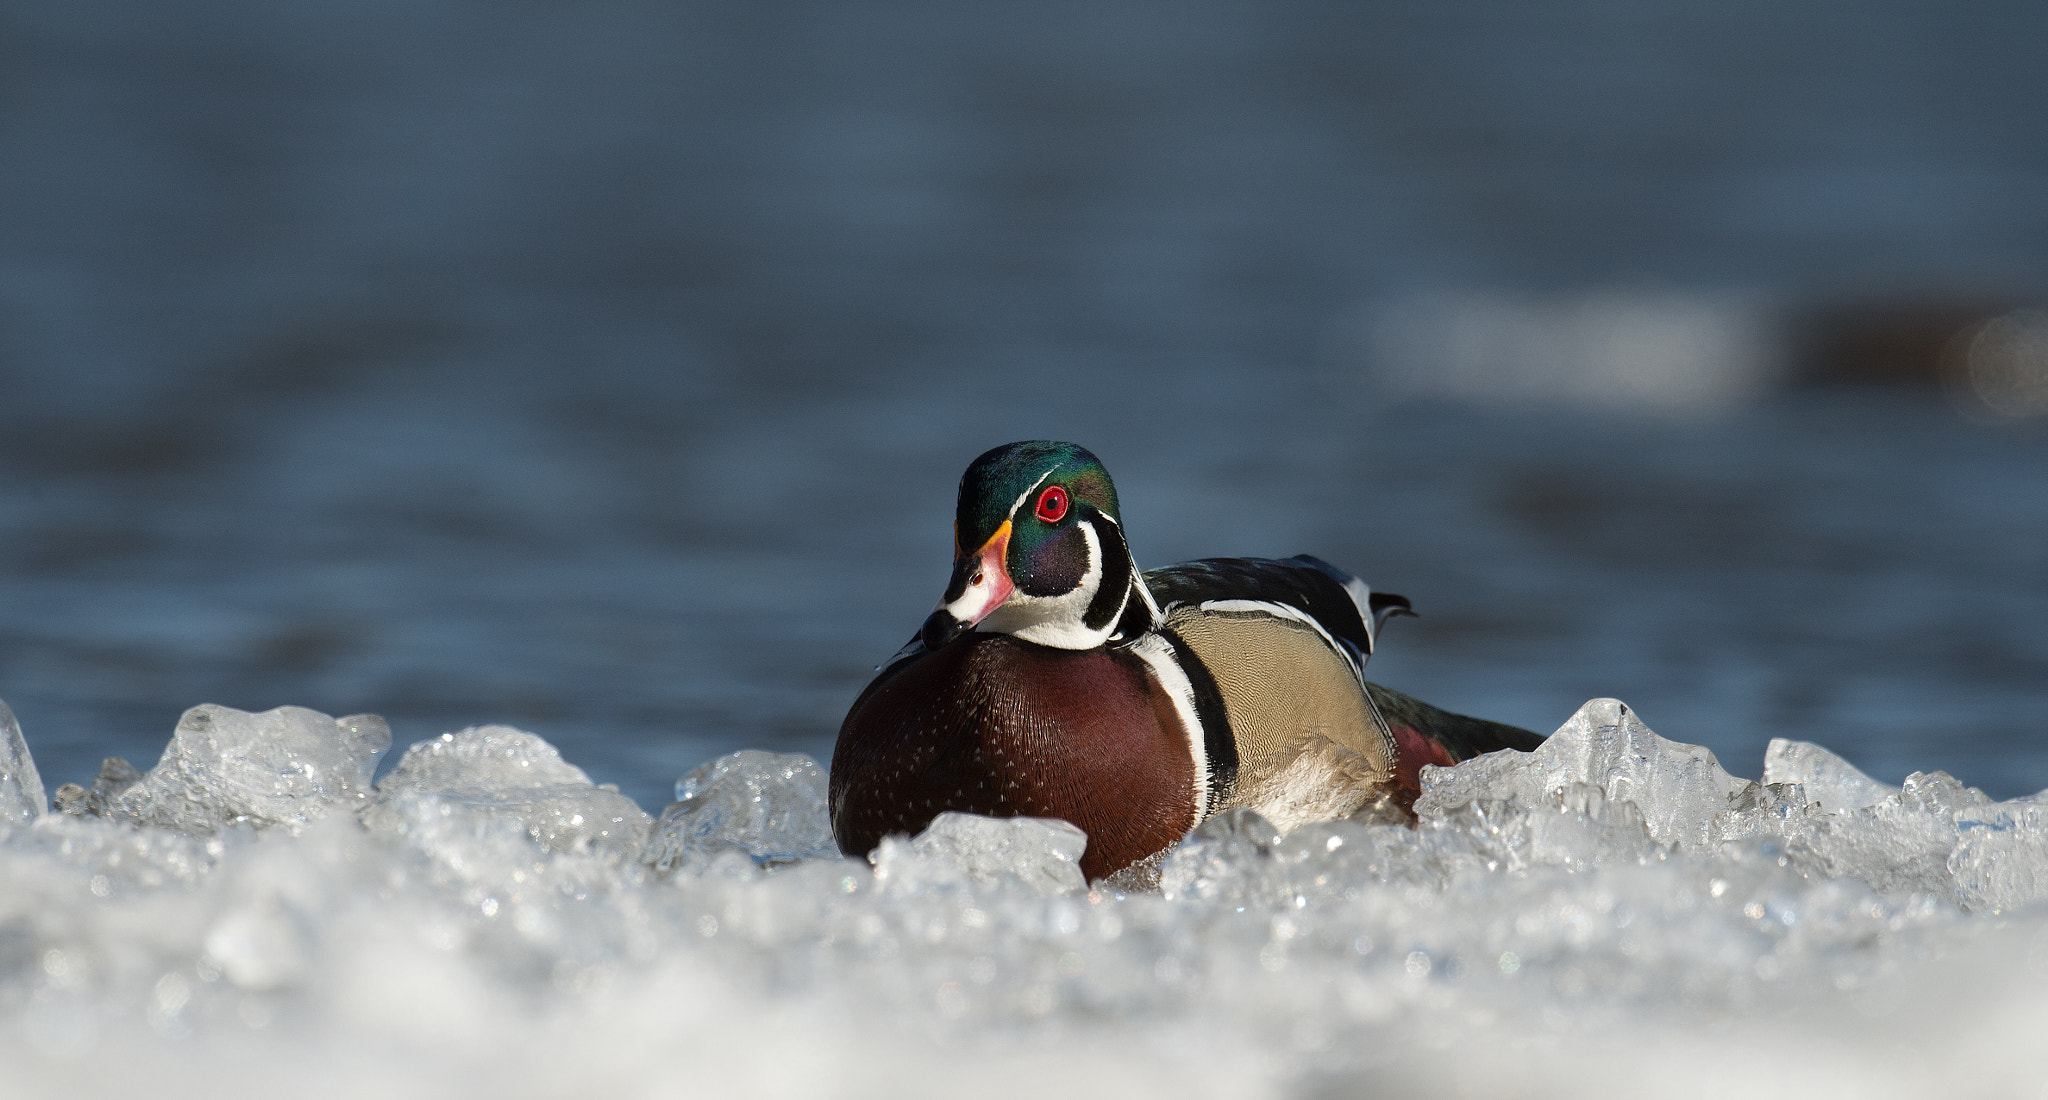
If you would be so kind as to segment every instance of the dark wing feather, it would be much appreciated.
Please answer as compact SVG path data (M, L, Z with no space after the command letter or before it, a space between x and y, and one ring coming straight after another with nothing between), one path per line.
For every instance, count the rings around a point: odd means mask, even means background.
M1435 758L1435 753L1423 752L1423 762L1447 764L1501 749L1532 751L1544 742L1543 736L1522 728L1450 712L1375 683L1367 683L1367 690L1377 710L1394 730L1398 740L1404 740L1402 730L1410 731L1441 751L1442 759Z
M1308 554L1286 559L1242 558L1201 559L1145 572L1144 580L1162 609L1174 605L1226 600L1256 600L1288 605L1310 616L1332 636L1349 645L1361 658L1372 653L1377 625L1392 614L1411 614L1403 597L1368 592L1355 577Z
M1379 625L1392 615L1413 613L1404 597L1370 592L1349 574L1315 558L1304 555L1282 560L1245 558L1199 560L1148 572L1144 578L1161 606L1224 600L1256 600L1288 605L1309 615L1351 652L1355 666L1362 668ZM1544 742L1542 736L1521 728L1449 712L1374 683L1365 682L1367 696L1397 742L1397 786L1411 801L1420 792L1419 771L1426 764L1448 765L1505 747L1529 752Z

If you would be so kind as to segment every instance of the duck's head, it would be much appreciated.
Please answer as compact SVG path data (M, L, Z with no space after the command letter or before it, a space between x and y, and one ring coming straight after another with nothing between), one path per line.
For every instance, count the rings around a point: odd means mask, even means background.
M955 523L955 558L951 580L937 607L922 627L920 637L926 649L937 649L971 629L1008 634L1035 643L1066 649L1086 649L1135 636L1150 626L1159 613L1132 562L1121 531L1116 490L1106 470L1092 452L1071 443L1028 440L995 448L974 459L961 480Z

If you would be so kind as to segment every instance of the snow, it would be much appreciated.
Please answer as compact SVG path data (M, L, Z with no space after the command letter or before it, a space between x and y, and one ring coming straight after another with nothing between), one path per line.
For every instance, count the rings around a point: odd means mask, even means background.
M1426 770L1417 828L1332 821L1281 832L1248 810L1219 815L1142 872L1089 885L1077 870L1086 837L1064 822L943 815L920 837L887 839L870 860L843 857L829 841L823 768L799 754L736 752L688 773L658 823L530 733L495 725L416 743L373 788L366 781L389 739L380 722L285 707L258 715L206 706L187 712L157 768L59 798L67 812L39 813L41 783L10 721L0 776L0 1044L8 1094L122 1089L162 1096L288 1088L296 1095L1019 1095L1701 1095L2035 1095L2045 1077L2037 1036L2048 1019L2048 801L1995 801L1939 772L1885 788L1817 745L1774 742L1761 783L1728 775L1705 749L1661 739L1619 701L1590 701L1539 749Z

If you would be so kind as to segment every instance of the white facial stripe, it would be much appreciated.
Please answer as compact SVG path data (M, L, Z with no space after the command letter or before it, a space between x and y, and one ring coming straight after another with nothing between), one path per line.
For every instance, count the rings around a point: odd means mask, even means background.
M1194 815L1190 827L1202 821L1209 814L1212 779L1205 741L1206 735L1197 715L1191 683L1174 658L1171 646L1158 634L1146 634L1130 647L1132 653L1141 659L1171 700L1187 737L1193 762L1194 798Z
M1157 624L1163 617L1163 612L1144 580L1143 573L1133 560L1130 569L1131 580L1129 588L1135 593L1147 609L1151 622ZM1120 523L1112 517L1101 513L1097 513L1100 518L1117 527L1120 534ZM1128 607L1130 593L1127 593L1124 607L1120 608L1118 614L1112 621L1120 620L1122 614Z
M1104 643L1114 628L1114 620L1103 629L1090 631L1083 621L1086 610L1100 586L1104 572L1103 553L1100 539L1090 524L1084 523L1078 525L1088 548L1089 566L1078 586L1073 591L1053 596L1033 596L1018 590L982 622L981 629L1009 634L1027 641L1063 649L1089 649Z
M1026 500L1060 468L1061 463L1049 469L1023 493L1015 500L1006 517L1013 522L1016 520L1017 514Z

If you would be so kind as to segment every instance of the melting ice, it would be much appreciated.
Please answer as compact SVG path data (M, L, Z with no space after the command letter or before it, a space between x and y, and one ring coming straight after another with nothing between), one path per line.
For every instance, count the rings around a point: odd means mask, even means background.
M480 727L416 744L372 787L390 732L377 717L195 707L147 773L111 760L91 788L66 784L52 809L14 717L0 705L0 1057L9 1092L169 1095L289 1088L294 1095L1183 1095L2040 1095L2048 1074L2048 800L1995 801L1939 772L1883 787L1816 744L1774 741L1760 782L1729 776L1707 750L1658 738L1622 703L1592 701L1534 754L1499 753L1426 774L1418 828L1320 823L1284 835L1242 810L1209 821L1153 868L1090 886L1077 869L1087 838L1065 823L943 815L920 837L888 839L869 861L841 858L829 837L823 769L807 757L743 751L690 772L658 819L588 777L533 733Z

